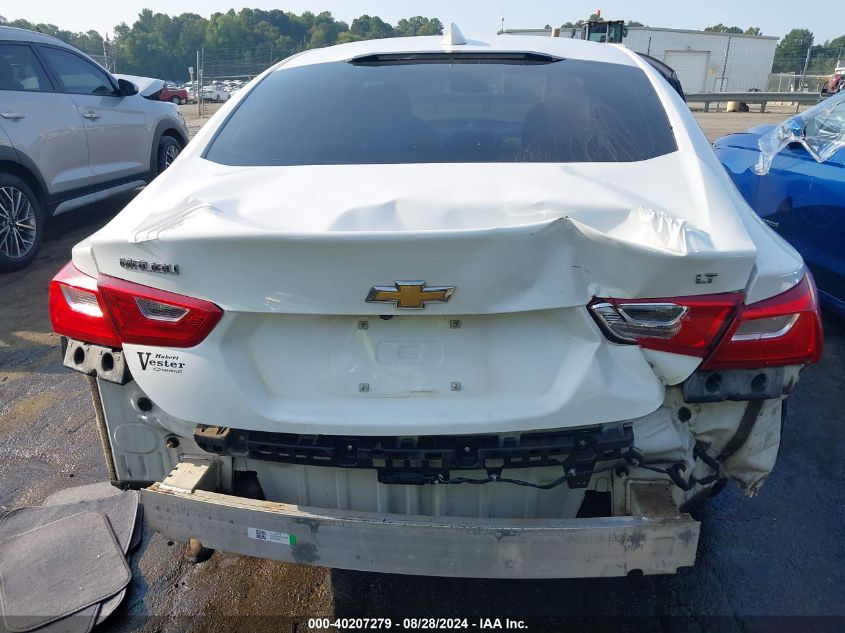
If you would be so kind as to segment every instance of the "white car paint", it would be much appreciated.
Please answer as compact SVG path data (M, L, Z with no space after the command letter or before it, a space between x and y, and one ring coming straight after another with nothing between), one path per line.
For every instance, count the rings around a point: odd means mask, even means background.
M251 82L216 113L169 170L129 204L110 224L74 249L73 264L89 274L105 274L215 302L227 313L206 341L189 350L124 345L133 379L163 412L157 422L183 437L198 423L294 433L347 434L460 434L569 428L662 416L676 388L701 363L699 358L611 344L584 308L593 295L632 298L742 292L755 302L789 289L804 273L798 253L764 227L735 190L685 104L651 67L625 48L574 40L507 37L484 42L470 40L460 51L532 51L639 67L650 79L667 112L678 146L677 152L637 163L547 164L442 164L227 167L201 158L209 141L235 107L269 73L377 52L419 52L445 49L439 38L398 39L356 43L311 51L286 60ZM450 303L428 306L421 317L363 301L369 286L414 278L460 288ZM178 264L181 274L170 276L119 268L120 256ZM179 374L141 367L147 353L174 356L185 366ZM696 284L698 273L718 273L709 286ZM688 451L691 435L685 433L675 450ZM741 412L726 425L735 430Z
M751 305L794 287L806 273L799 255L761 222L737 193L684 102L647 63L623 47L555 38L503 37L487 41L467 40L454 29L445 37L380 40L319 49L291 57L252 81L220 108L171 167L107 225L73 249L74 267L91 277L102 276L100 292L117 286L105 276L213 302L224 312L205 340L187 349L121 342L121 350L69 340L64 365L86 372L100 362L94 396L103 406L98 421L112 479L136 486L156 482L142 492L150 526L175 539L199 538L209 547L284 560L371 571L487 577L615 576L631 572L670 573L694 561L699 525L678 507L731 477L748 496L757 493L775 464L781 437L782 401L797 380L801 365L760 369L758 356L724 380L777 381L765 394L711 394L699 357L614 342L586 307L593 300L657 299L656 315L724 292ZM640 162L551 163L343 164L250 167L221 165L203 157L210 143L234 111L269 74L375 53L442 52L536 52L640 68L650 80L671 125L677 149ZM366 301L371 286L389 286L399 280L423 280L434 286L456 287L448 300L414 312ZM565 462L536 463L537 455L562 440L571 442ZM380 451L400 442L416 452L402 468ZM606 500L600 518L581 518L587 490ZM259 485L263 500L250 499L236 483L245 472ZM141 289L133 285L124 297L140 308L143 327L150 328ZM474 441L505 454L472 463ZM121 267L120 258L156 263L157 272ZM283 547L255 536L265 530L280 535ZM790 317L795 306L747 325ZM819 351L820 324L806 339ZM800 325L819 315L801 308ZM598 449L624 436L624 448ZM450 465L436 472L438 452ZM813 295L808 281L802 299Z
M222 86L218 86L206 86L202 88L202 98L205 100L218 102L227 102L231 97L230 92Z
M138 92L141 96L148 97L161 90L165 83L164 80L154 78L139 76L120 74L115 74L114 76L119 79L123 79L132 83L138 88Z
M213 301L228 311L224 320L208 339L192 350L152 350L127 346L130 369L152 398L178 418L224 426L246 415L253 429L301 432L379 434L395 423L395 398L403 398L403 418L416 433L453 433L536 429L601 423L648 414L661 404L666 375L674 385L695 369L696 362L673 362L673 354L650 354L657 372L649 371L643 351L609 344L582 308L592 296L651 297L742 291L751 281L775 295L801 274L800 257L769 231L763 231L731 185L685 104L648 66L624 48L563 40L507 37L491 44L471 43L460 50L538 50L641 67L651 77L673 124L679 151L639 163L544 164L227 167L199 158L210 136L249 86L211 120L171 169L90 240L99 272ZM415 335L411 329L398 338L418 347L421 360L403 363L393 350L395 334L356 331L357 318L396 311L361 301L369 286L406 278L458 286L461 293L448 303L428 306L426 315L440 319ZM431 38L349 44L300 55L267 72L284 72L287 67L343 59L378 50L429 50ZM182 375L142 372L137 354L148 351L174 353L189 361ZM178 277L120 269L118 259L128 257L178 263ZM476 315L481 326L461 329L459 347L446 337L447 316ZM505 364L500 345L487 343L503 322L515 330L508 340L519 340ZM698 272L717 272L713 285L696 285ZM554 339L557 353L543 362L537 354ZM205 392L202 399L184 399L185 390ZM209 243L227 257L207 257ZM448 390L455 380L467 386L458 394ZM372 385L366 398L358 393L359 384ZM484 350L474 358L466 358L472 348Z

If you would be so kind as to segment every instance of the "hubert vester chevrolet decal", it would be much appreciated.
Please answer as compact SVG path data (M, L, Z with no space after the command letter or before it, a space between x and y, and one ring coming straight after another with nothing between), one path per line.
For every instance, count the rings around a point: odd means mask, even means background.
M144 352L137 352L140 362L142 371L149 371L181 374L186 363L181 361L178 355L158 353Z

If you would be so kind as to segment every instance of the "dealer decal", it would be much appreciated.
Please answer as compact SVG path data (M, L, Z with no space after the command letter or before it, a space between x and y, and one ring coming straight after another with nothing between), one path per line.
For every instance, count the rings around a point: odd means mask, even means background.
M291 534L248 527L248 536L253 539L271 542L293 546L295 546L297 542L296 536Z
M142 371L149 371L171 373L181 374L186 363L180 361L179 355L172 355L159 353L143 352L137 352L140 362Z

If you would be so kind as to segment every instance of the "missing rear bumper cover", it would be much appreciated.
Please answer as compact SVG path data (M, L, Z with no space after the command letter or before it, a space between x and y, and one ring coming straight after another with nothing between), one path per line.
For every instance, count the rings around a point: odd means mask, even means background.
M633 445L634 435L630 425L563 432L527 433L517 437L481 436L423 436L418 438L304 435L250 431L224 427L197 425L193 438L203 450L214 454L285 463L348 468L377 469L380 483L413 484L433 483L450 479L450 470L484 470L500 472L505 469L551 466L562 466L571 488L582 488L587 486L597 461L617 459Z
M749 370L743 369L734 369L714 371L696 371L682 384L684 402L691 403L721 402L726 400L743 401L777 399L791 392L795 382L786 383L784 367L778 368L765 368Z
M67 367L90 376L94 376L106 381L122 385L132 379L122 351L103 346L86 343L62 336L63 365Z

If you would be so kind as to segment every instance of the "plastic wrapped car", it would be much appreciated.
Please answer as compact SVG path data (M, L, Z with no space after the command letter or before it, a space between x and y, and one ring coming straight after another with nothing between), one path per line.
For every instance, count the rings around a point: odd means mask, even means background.
M715 150L725 168L749 204L773 229L793 245L802 255L815 276L823 303L845 316L845 255L840 241L845 223L845 93L841 93L775 126L757 126L746 132L726 136L715 142Z

